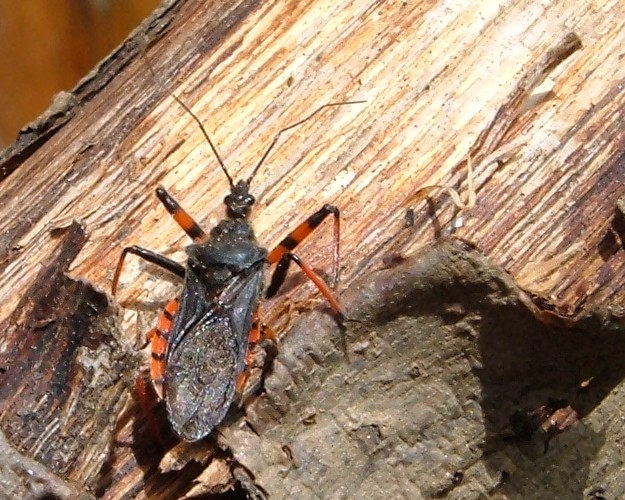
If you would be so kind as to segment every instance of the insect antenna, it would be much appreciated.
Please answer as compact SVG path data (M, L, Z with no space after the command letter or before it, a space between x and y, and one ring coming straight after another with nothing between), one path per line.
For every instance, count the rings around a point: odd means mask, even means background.
M283 128L278 131L270 144L254 168L247 180L247 185L249 187L253 178L277 143L280 137L283 133L296 127L304 123L326 108L347 105L366 103L365 99L364 100L350 101L327 103L319 107L307 116L302 119Z
M144 60L154 80L160 84L171 96L193 119L196 122L200 129L228 180L231 190L234 189L234 182L227 169L216 147L212 141L203 124L196 114L186 105L184 101L180 98L161 80L157 76L151 65L145 56Z
M228 180L231 189L234 193L235 188L235 184L226 167L217 149L198 116L186 105L184 101L180 98L161 80L157 76L146 56L144 59L149 70L152 76L171 96L193 119L196 122L200 129ZM246 184L248 190L252 180L277 143L282 134L304 123L312 118L326 108L365 103L365 100L358 100L354 101L334 102L324 104L302 119L283 128L278 131L247 179Z

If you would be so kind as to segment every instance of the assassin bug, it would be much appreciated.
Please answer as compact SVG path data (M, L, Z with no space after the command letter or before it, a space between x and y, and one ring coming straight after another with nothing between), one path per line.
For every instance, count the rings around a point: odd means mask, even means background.
M168 212L194 242L185 249L188 257L185 266L158 253L138 246L130 246L123 249L113 277L112 291L115 295L125 256L133 254L171 272L185 281L179 296L168 303L161 314L157 326L148 332L152 355L150 374L153 387L159 399L165 399L168 419L174 432L184 441L196 441L206 436L222 421L246 379L246 366L250 361L250 349L261 339L262 329L258 317L258 304L264 288L263 275L267 265L277 264L265 293L266 298L274 296L284 282L290 262L295 262L315 285L327 300L340 324L345 319L331 289L315 271L291 251L331 214L334 218L334 283L338 282L338 272L340 219L338 207L327 204L310 216L269 252L257 243L249 218L255 199L250 192L250 183L283 133L302 124L324 109L331 107L364 102L355 101L324 104L306 117L278 131L274 138L248 177L235 183L200 120L176 95L172 96L199 126L228 181L231 192L224 198L226 216L207 234L163 187L156 188L156 195ZM140 378L139 388L143 401L147 397Z

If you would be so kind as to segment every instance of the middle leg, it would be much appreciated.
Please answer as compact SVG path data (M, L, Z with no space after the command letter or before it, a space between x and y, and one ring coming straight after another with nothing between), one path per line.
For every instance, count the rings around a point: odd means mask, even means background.
M344 318L337 300L332 290L324 280L308 265L290 251L294 249L301 243L331 214L334 218L334 259L333 286L337 285L339 280L340 234L340 216L339 209L332 205L326 204L297 227L286 237L269 253L267 260L269 264L278 263L266 292L267 299L275 296L285 280L289 266L292 261L296 263L306 275L315 285L326 299L335 313L338 321L342 323Z

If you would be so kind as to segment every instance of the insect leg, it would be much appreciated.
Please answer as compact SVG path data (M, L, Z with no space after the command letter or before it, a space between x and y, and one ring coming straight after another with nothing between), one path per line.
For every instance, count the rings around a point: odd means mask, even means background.
M148 422L148 425L153 436L156 439L163 449L166 449L159 427L154 416L153 410L151 406L147 388L145 380L143 376L138 376L135 382L135 390L145 416Z
M177 298L170 300L161 313L156 326L148 332L147 338L151 345L151 351L150 378L155 391L159 399L163 399L166 367L166 358L169 345L170 335L174 317L179 307L179 300Z
M245 364L248 368L254 361L253 348L262 339L267 339L275 343L277 341L277 337L274 331L266 325L260 321L258 310L255 314L253 323L249 335L249 339L248 348L245 359ZM249 368L241 373L237 379L235 385L235 389L237 393L241 393L249 376Z
M166 209L178 224L194 242L199 243L205 242L208 240L208 236L194 220L178 203L163 187L158 187L156 190L156 195Z
M151 250L136 246L131 246L123 249L114 274L112 285L112 294L115 295L119 279L126 255L130 253L138 256L149 262L169 271L181 278L185 278L185 268L180 264L166 257Z
M291 261L295 262L317 287L335 312L340 321L343 317L339 305L331 289L315 271L290 251L294 249L319 226L327 216L334 215L334 287L338 282L339 278L340 232L340 216L339 209L335 206L326 204L297 227L286 237L268 255L267 260L270 264L277 263L277 266L272 276L266 295L269 298L275 295L284 282Z
M173 319L179 307L179 302L177 298L170 301L162 311L156 326L148 332L147 338L151 346L151 360L149 377L158 400L163 399L166 367L166 359L169 342L169 338L173 323ZM146 383L144 376L141 376L136 379L135 388L138 398L148 422L151 432L164 449L164 443L154 416Z
M296 255L291 252L284 254L277 267L273 277L277 275L281 267L285 269L291 261L295 262L309 279L316 285L321 294L325 297L336 316L336 318L339 323L343 323L345 319L337 299L331 289L319 275L313 269ZM272 277L272 286L275 281ZM267 297L271 297L268 293Z

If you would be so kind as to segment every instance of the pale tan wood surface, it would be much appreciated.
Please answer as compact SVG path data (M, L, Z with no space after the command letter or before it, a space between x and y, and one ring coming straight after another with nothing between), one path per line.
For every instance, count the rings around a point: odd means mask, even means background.
M324 203L331 202L342 208L342 288L377 268L390 252L410 253L436 238L432 212L423 201L414 206L417 216L410 237L394 238L404 228L404 214L418 188L436 183L466 189L466 165L460 164L527 70L567 34L575 31L584 46L551 72L539 92L553 92L523 115L498 146L519 145L503 165L475 163L476 206L462 215L465 222L456 235L470 241L505 268L526 289L546 296L571 315L585 305L622 303L623 260L622 231L615 206L623 191L621 111L624 97L622 56L625 2L359 2L338 4L334 2L217 3L188 1L165 11L117 53L93 80L111 81L101 88L86 82L73 117L40 146L28 149L23 141L18 159L9 159L4 168L14 172L2 181L0 205L0 257L3 267L0 288L0 322L8 317L40 266L49 262L57 243L50 238L49 230L80 219L87 227L88 241L70 269L71 274L107 291L122 247L134 243L182 260L186 238L152 195L157 184L165 186L207 229L222 217L227 183L195 123L153 78L139 55L143 50L158 75L202 120L235 178L246 177L277 131L329 102L363 99L366 103L327 110L283 137L251 185L258 201L253 220L259 241L270 247L296 223ZM118 298L123 305L123 328L130 342L155 317L157 306L176 291L175 285L137 259L129 259L123 274ZM328 228L305 245L300 254L316 268L331 269L331 233ZM451 203L435 196L434 210L439 223L451 219ZM309 284L288 294L294 299L311 296ZM275 316L271 308L286 301L283 295L263 309L268 318Z
M592 292L618 298L617 287L600 281L607 273L617 284L622 270L620 251L605 262L598 247L609 226L621 188L614 136L620 95L618 54L622 33L617 21L620 5L553 4L546 10L532 2L510 6L488 3L471 6L389 4L353 10L322 4L300 4L295 11L280 3L254 11L226 34L229 8L214 6L201 28L171 27L166 47L147 52L160 77L182 96L206 124L236 176L246 175L276 131L326 102L363 98L368 104L330 111L298 128L270 158L254 183L259 199L255 224L260 241L275 242L287 226L326 201L338 202L344 212L344 285L348 285L362 262L402 223L404 208L399 205L420 187L434 183L456 186L467 174L448 170L460 160L530 64L571 30L578 34L586 47L552 75L555 97L532 112L531 118L518 133L528 140L511 163L499 169L495 164L475 174L479 203L459 235L471 240L518 277L530 274L543 262L574 247L579 251L545 285L539 272L535 287L573 305ZM112 247L138 242L149 248L180 247L184 239L168 220L151 229L164 215L152 196L152 188L159 183L169 187L193 214L209 225L219 218L226 184L194 123L154 81L141 60L132 61L44 150L35 151L3 185L4 194L28 183L32 193L42 185L53 185L59 199L54 210L36 210L51 195L38 192L38 204L27 198L28 192L3 201L3 238L5 251L15 245L26 258L7 270L4 290L18 290L51 246L43 226L83 219L90 227L90 241L75 266L75 274L106 285L118 253ZM140 264L134 261L125 271L123 298L132 299L148 277L139 273ZM421 217L411 247L419 246L432 237L432 227ZM178 22L201 15L211 4L185 7ZM18 297L7 293L0 314L5 317ZM309 254L326 254L313 242ZM16 219L25 221L16 233Z

